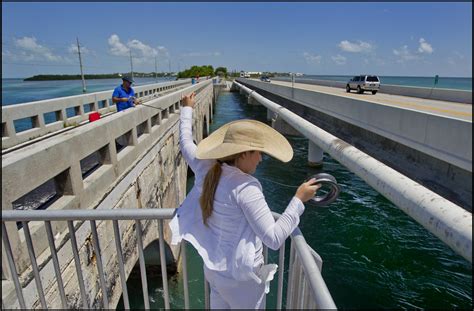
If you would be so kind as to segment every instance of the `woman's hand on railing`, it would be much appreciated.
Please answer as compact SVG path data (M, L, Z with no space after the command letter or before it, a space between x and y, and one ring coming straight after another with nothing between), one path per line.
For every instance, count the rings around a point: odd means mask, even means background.
M313 183L317 180L313 178L308 181L301 184L297 190L295 196L303 202L305 202L311 199L315 196L317 191L321 186L320 184L315 184Z
M189 107L193 108L195 104L195 99L196 93L194 92L190 93L192 94L184 95L182 98L182 103L184 107Z

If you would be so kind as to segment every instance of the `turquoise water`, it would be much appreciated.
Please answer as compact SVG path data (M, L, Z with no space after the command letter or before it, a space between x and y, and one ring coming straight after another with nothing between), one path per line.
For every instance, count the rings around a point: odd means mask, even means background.
M434 86L434 77L423 77L391 76L379 76L381 84L394 85L408 86L417 87L426 87L430 88ZM439 88L453 89L466 90L472 90L472 78L458 77L439 77L438 84L434 87ZM299 78L319 80L328 80L335 81L346 82L354 76L336 75L305 75ZM287 80L291 79L288 77L281 77Z
M84 94L82 91L82 84L81 80L44 81L24 81L21 79L2 79L2 106L54 98L68 96ZM90 93L100 91L111 90L123 82L119 79L96 79L94 80L87 80L86 83L87 93ZM153 78L135 78L136 82L134 85L135 86L157 82L169 81L169 78L159 78L156 80Z
M343 190L339 199L328 208L317 208L308 204L300 222L300 227L308 243L323 259L323 277L338 308L345 309L472 309L472 266L369 186L362 180L325 154L323 171L334 175ZM271 209L281 213L295 192L295 188L308 176L321 171L307 166L307 139L287 136L294 149L294 158L286 165L270 158L260 164L255 175L261 181L266 199ZM218 100L211 131L230 121L243 118L253 118L265 122L266 111L263 107L245 105L245 99L236 93L222 93ZM202 261L192 246L187 247L191 308L204 308L204 299ZM182 279L179 273L170 279L171 308L184 308ZM151 308L160 308L164 306L160 280L149 280ZM132 308L144 308L139 280L128 283L134 290ZM267 298L267 308L276 307L276 279ZM269 250L270 262L277 263L277 253ZM192 177L188 181L188 192L193 183ZM284 273L287 279L287 262ZM281 183L288 186L277 185L273 182ZM289 255L288 244L285 252Z

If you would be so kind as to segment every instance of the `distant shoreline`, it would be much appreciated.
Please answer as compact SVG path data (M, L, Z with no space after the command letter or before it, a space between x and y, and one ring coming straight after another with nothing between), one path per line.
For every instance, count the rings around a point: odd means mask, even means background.
M80 80L82 79L81 75L37 75L27 78L23 78L23 81L48 81L69 80ZM112 74L88 74L84 75L84 80L103 79L119 79L124 75L117 73ZM167 73L151 73L136 73L133 78L145 78L164 77L168 77L171 75ZM22 79L21 77L16 79ZM15 78L10 78L13 79Z

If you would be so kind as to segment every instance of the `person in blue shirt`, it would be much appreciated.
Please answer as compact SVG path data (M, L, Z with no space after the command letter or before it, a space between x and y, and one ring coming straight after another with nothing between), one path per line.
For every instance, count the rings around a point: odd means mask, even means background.
M112 95L112 99L113 103L116 103L118 112L135 106L135 105L140 103L138 99L135 96L135 92L131 86L134 81L131 77L127 76L122 76L123 83L114 89L114 91Z

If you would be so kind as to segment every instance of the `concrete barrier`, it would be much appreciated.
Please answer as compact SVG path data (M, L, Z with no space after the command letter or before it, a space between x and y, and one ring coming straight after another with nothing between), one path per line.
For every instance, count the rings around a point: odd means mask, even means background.
M6 149L42 136L52 132L58 131L66 127L76 125L88 119L90 113L94 112L105 113L116 111L116 107L112 102L112 90L97 92L88 94L64 97L12 105L2 106L2 149ZM183 86L190 85L190 79L176 81L152 84L134 87L137 97L149 96L156 93L163 92ZM14 121L31 117L33 128L18 133L15 129ZM54 113L56 121L46 125L45 114ZM74 109L74 116L68 116L67 109ZM90 111L84 112L88 107Z
M245 79L237 79L237 81L251 87L260 89L286 98L292 101L324 113L402 144L468 171L472 173L472 122L461 120L405 109L378 104L358 99L316 92L268 83Z
M408 96L413 97L456 102L470 104L472 104L472 91L451 89L434 88L403 86L395 85L381 84L379 92L394 95ZM339 88L346 88L347 82L324 80L317 80L301 78L296 78L294 82L300 83L325 86ZM289 79L275 77L273 80L290 82Z

